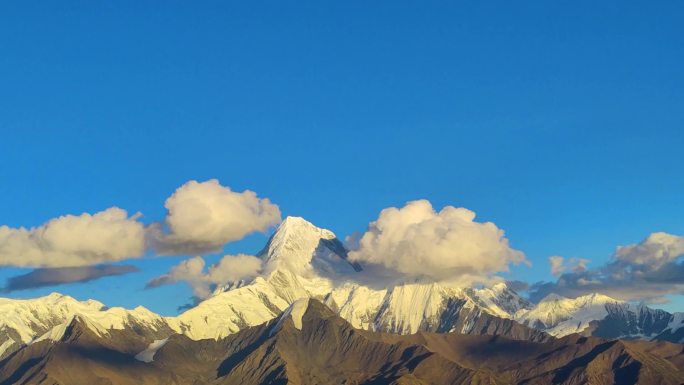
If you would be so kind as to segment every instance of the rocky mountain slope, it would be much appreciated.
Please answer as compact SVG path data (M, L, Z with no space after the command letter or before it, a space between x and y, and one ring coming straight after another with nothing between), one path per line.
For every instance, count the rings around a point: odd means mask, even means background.
M573 335L541 342L524 341L495 336L421 332L409 335L373 332L355 328L322 303L312 299L299 299L277 318L257 326L247 327L224 338L195 340L181 334L173 335L163 343L155 342L146 357L131 352L119 341L127 336L102 335L84 319L75 317L57 338L38 341L19 350L0 362L0 384L53 384L57 385L106 384L297 384L444 384L453 383L486 384L680 384L684 382L684 356L681 345L664 342L623 341Z

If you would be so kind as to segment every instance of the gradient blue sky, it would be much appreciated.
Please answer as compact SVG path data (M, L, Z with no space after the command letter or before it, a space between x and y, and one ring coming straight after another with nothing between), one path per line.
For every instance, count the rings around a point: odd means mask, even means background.
M228 2L54 1L4 4L0 22L0 225L36 226L55 216L97 211L113 206L143 212L146 223L164 218L163 201L184 181L215 178L235 190L250 189L278 204L285 215L299 215L342 236L361 230L385 207L403 205L408 199L427 198L436 206L465 206L505 230L514 248L524 251L533 266L514 268L510 278L534 281L551 279L547 256L588 257L596 267L609 259L616 246L637 242L656 230L684 235L684 3L679 1L647 2L375 2ZM191 291L183 284L143 291L144 283L184 258L170 257L132 261L141 272L92 282L8 293L11 297L32 297L56 290L81 298L95 297L109 305L143 305L168 315L188 300ZM226 251L257 252L267 238L263 234L229 245ZM0 267L0 280L28 270ZM684 310L682 296L673 296L667 310Z

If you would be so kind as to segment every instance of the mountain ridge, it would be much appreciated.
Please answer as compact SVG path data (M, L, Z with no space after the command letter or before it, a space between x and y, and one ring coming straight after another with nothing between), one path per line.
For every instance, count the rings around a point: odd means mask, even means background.
M437 384L456 383L512 385L537 384L579 385L588 383L607 384L674 385L684 382L684 357L682 346L663 342L623 341L573 335L541 341L516 340L498 336L422 332L406 335L368 331L355 328L320 301L313 299L302 299L292 305L290 310L262 324L245 328L224 338L194 340L183 334L174 334L145 360L116 341L122 336L97 335L81 317L74 317L62 339L42 341L19 350L0 362L0 385L20 383L27 385L49 384L62 385L108 384L127 385L194 384L198 385L239 384L251 385L264 384L310 385L323 383L366 384Z
M462 288L436 282L406 282L383 287L373 287L351 277L363 276L363 271L350 262L341 243L331 231L318 228L302 218L288 217L272 236L260 254L264 261L266 273L249 281L217 288L213 296L175 317L162 317L142 307L133 309L109 308L96 300L80 301L56 293L34 300L0 299L0 309L6 316L0 322L0 359L66 323L77 313L89 320L104 333L134 327L147 344L166 338L175 333L184 334L193 339L221 338L275 318L300 298L314 298L322 301L356 328L401 334L412 334L421 331L484 334L502 334L521 339L545 339L545 333L560 337L573 333L611 338L632 338L659 339L677 342L684 341L684 314L673 314L643 306L636 306L598 294L569 299L552 294L537 304L532 304L502 282L483 288Z

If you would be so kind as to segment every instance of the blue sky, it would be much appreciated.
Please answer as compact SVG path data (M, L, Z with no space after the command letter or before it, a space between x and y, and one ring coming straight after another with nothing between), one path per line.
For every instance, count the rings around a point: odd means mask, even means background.
M437 209L447 205L466 207L505 230L512 246L524 252L533 265L515 267L508 278L529 281L551 280L547 256L587 257L595 267L607 262L618 245L637 243L656 230L684 235L684 31L681 2L531 2L524 4L505 2L297 2L190 2L129 2L57 1L46 4L15 3L0 14L0 225L33 227L60 215L99 211L114 206L141 212L146 223L164 219L164 200L186 181L216 178L234 190L250 189L278 204L284 215L299 215L342 236L364 230L383 208L420 198L429 199ZM159 257L133 261L141 272L86 283L8 293L13 297L31 297L55 290L83 298L94 297L110 305L142 305L169 315L191 295L183 283L144 291L144 282L166 271L184 257ZM227 246L226 252L257 252L267 237L257 234ZM684 299L674 294L665 309L684 310ZM0 280L29 270L2 267Z

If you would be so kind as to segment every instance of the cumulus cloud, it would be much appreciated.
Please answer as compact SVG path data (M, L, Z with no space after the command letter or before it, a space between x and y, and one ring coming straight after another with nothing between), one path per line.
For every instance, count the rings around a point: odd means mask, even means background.
M50 286L54 286L77 282L82 283L105 277L122 275L139 271L135 266L125 265L100 265L96 266L71 267L57 268L43 268L34 270L28 273L12 277L8 279L3 291L7 292L45 287Z
M124 210L116 206L94 214L66 215L52 219L42 225L32 228L0 226L0 266L30 267L39 269L9 282L8 290L33 285L46 286L54 274L54 284L91 280L99 277L127 272L121 267L97 266L127 259L141 257L147 253L162 255L200 254L219 251L228 242L239 240L251 233L265 231L271 226L279 223L281 215L278 206L250 191L236 192L227 187L221 186L216 179L204 182L190 181L178 188L165 202L167 213L165 220L146 227L139 219L140 213L131 216ZM218 266L212 268L208 279L218 282L223 268Z
M152 238L155 248L159 253L167 255L199 254L220 251L226 243L242 239L250 233L266 231L270 227L280 222L281 216L279 207L265 198L259 198L253 191L235 192L227 187L220 185L217 180L213 179L205 182L190 181L180 187L165 201L165 206L168 211L164 225L152 231Z
M530 296L533 301L537 301L551 293L571 297L598 292L623 300L636 300L657 303L663 303L665 294L684 293L684 241L684 237L661 232L657 232L650 235L640 243L618 247L609 262L595 269L586 268L587 260L577 258L568 265L561 260L562 272L556 282L542 282L534 284L530 290ZM551 261L552 271L559 261Z
M550 266L552 275L557 276L561 276L565 271L570 271L574 273L579 273L583 272L587 270L587 265L590 261L588 259L580 258L575 258L573 257L566 260L563 256L552 256L548 258Z
M249 255L240 254L235 256L229 255L224 256L220 261L213 265L211 265L205 273L205 260L199 256L185 260L175 266L166 274L152 280L147 283L147 288L152 288L174 283L179 282L185 282L192 288L194 296L200 299L208 297L216 286L249 278L254 277L259 274L262 268L262 260L257 257Z
M349 260L378 266L406 277L428 277L433 279L456 281L464 284L488 281L494 273L508 271L508 264L526 262L522 252L512 249L503 231L491 222L476 222L474 212L467 209L447 206L437 213L427 199L408 202L403 208L389 208L382 210L377 220L369 224L368 230L358 239L358 247L349 253Z
M143 224L138 221L139 214L131 216L123 209L113 207L95 214L67 215L55 218L40 226L32 228L13 228L6 226L0 226L0 266L37 267L65 267L86 266L139 257L145 253L145 229Z
M550 258L549 256L549 261L551 269L551 274L555 276L557 276L563 273L565 269L564 263L564 258L560 256L551 256Z
M631 265L648 266L654 269L658 269L667 264L677 259L684 254L684 237L661 232L657 232L652 234L640 243L631 245L618 247L615 253L615 257L618 262Z

